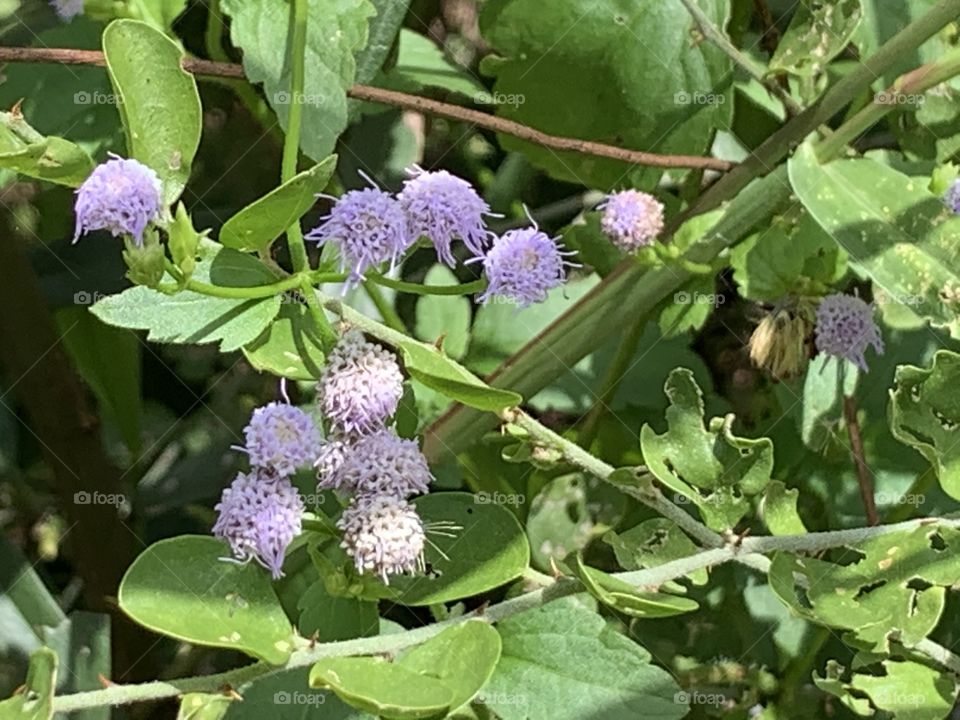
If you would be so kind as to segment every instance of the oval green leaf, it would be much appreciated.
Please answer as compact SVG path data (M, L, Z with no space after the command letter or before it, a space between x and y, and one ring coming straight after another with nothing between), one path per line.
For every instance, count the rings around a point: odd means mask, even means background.
M306 306L284 301L278 315L257 339L242 349L253 368L293 380L312 381L318 380L325 361L322 339L319 334Z
M267 572L254 564L239 564L223 560L229 553L228 545L212 537L187 535L161 541L152 545L137 558L126 572L118 593L120 606L127 615L140 624L156 632L197 644L235 649L277 665L285 663L292 650L293 629L274 592Z
M437 350L413 341L398 343L403 353L405 367L410 375L428 387L450 398L470 407L492 412L519 405L524 398L515 392L490 387L463 367Z
M259 251L267 249L273 241L301 218L314 204L316 194L323 190L336 168L337 156L331 155L315 166L298 174L270 192L239 211L225 222L220 231L219 240L223 245L242 251Z
M162 180L164 203L170 205L179 197L189 178L192 161L200 141L202 112L195 79L181 68L182 51L175 43L158 30L143 22L132 20L118 20L109 25L103 35L103 49L110 78L117 97L117 103L126 132L130 155L154 170Z
M309 680L311 688L330 689L347 704L375 715L395 719L414 720L436 716L443 717L452 706L454 695L442 682L378 657L327 658L318 662L311 669Z

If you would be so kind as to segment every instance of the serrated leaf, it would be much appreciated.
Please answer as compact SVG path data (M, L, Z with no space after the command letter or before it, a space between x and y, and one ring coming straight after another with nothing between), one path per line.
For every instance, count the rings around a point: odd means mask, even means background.
M118 594L120 608L136 622L156 632L197 644L238 650L276 665L284 664L293 650L293 629L272 588L268 572L254 563L240 564L230 561L227 543L212 537L184 535L154 543L138 556L124 575Z
M957 442L957 429L960 425L960 355L945 350L936 352L930 368L899 366L896 372L896 387L891 391L890 424L894 437L912 447L922 454L935 470L942 487L953 498L960 499L960 446Z
M325 188L336 167L337 155L332 155L308 170L302 172L236 213L223 224L219 234L219 240L225 246L241 251L263 251L270 247L274 240L300 219L316 203L316 195Z
M711 419L708 426L704 427L704 408L702 394L689 370L679 367L670 374L664 389L671 403L666 412L668 428L666 433L659 435L648 425L641 427L640 442L644 458L649 469L663 484L677 493L676 501L682 503L691 502L698 507L707 525L716 530L726 530L734 527L750 509L749 497L761 493L769 481L773 466L773 447L769 438L751 439L736 437L732 432L733 415Z
M849 255L851 265L885 291L892 302L902 303L937 327L947 327L955 338L960 336L960 271L960 218L953 217L941 200L930 193L926 184L871 159L838 160L822 165L817 162L812 146L808 144L799 149L789 163L790 180L795 192L809 212Z
M288 35L289 5L273 0L224 0L221 7L231 18L230 34L234 45L242 49L244 70L250 82L263 84L266 98L277 115L282 127L287 129L291 101L303 102L301 149L318 163L331 153L340 134L347 127L348 109L346 90L355 82L356 68L354 54L362 49L367 41L369 19L376 11L370 0L336 0L309 3L305 62L307 69L303 98L291 97Z
M103 35L103 51L127 136L129 154L155 171L162 181L164 203L169 206L179 198L189 178L193 159L200 141L202 112L195 79L180 66L184 51L160 31L143 22L132 20L118 20L109 25Z
M519 405L523 399L515 392L489 387L465 368L449 358L441 352L414 341L399 342L399 349L403 352L404 366L410 375L425 385L452 399L472 407L493 412Z

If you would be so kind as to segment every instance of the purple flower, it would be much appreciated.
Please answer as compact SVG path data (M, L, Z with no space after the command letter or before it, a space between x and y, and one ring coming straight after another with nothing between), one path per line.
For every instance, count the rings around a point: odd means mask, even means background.
M451 267L455 266L456 262L451 249L452 242L456 239L462 240L474 255L481 255L490 238L483 216L491 214L489 205L480 197L468 182L445 171L427 172L415 166L409 170L413 177L405 181L403 190L398 194L398 199L407 215L413 241L423 236L428 237L434 245L439 259Z
M950 186L944 196L943 201L954 214L960 214L960 179L956 179Z
M343 449L342 459L338 468L325 474L318 487L324 489L335 489L355 495L381 495L388 494L404 498L415 494L426 493L433 478L426 459L415 441L401 438L391 430L387 429L361 438L356 443Z
M564 258L575 253L563 251L556 241L537 229L534 227L508 231L494 240L494 244L483 259L483 266L489 285L479 299L484 304L494 297L512 298L521 308L545 300L549 290L562 284L565 279L565 266L571 264Z
M357 571L361 573L373 572L388 584L390 575L415 572L424 568L423 552L425 543L425 534L422 522L415 510L406 500L392 495L357 496L343 512L336 525L343 533L341 546L354 561Z
M249 474L239 473L231 485L223 491L220 503L215 506L219 516L213 528L213 536L227 540L235 559L245 562L254 559L270 571L274 579L282 577L282 566L286 550L291 541L301 532L301 517L305 508L300 496L288 479L279 477L261 469L256 469Z
M132 235L138 246L142 244L144 231L149 223L159 218L162 202L160 180L154 171L136 160L113 156L110 160L97 166L76 192L77 197L75 205L76 222L74 243L80 236L93 230L108 229L115 237L125 234Z
M273 402L255 410L244 432L246 443L245 450L249 453L251 465L266 468L283 477L294 474L298 468L312 465L319 454L321 440L320 433L311 416L298 408L286 403Z
M76 16L82 13L84 8L84 0L51 0L50 3L57 14L62 21L67 22Z
M615 245L625 252L632 252L641 247L651 244L664 228L664 207L654 196L632 189L610 194L597 208L602 210L601 227L603 231Z
M376 188L348 191L338 200L320 226L309 232L306 237L321 244L330 241L338 243L341 256L341 271L349 270L351 274L348 284L354 284L362 279L368 269L377 267L388 261L393 265L414 240L408 229L407 219L399 202L388 193Z
M343 334L334 350L330 353L318 384L318 402L321 413L331 423L333 434L350 437L369 433L382 429L387 421L396 411L403 392L403 376L394 355L379 345L368 342L360 332L354 329Z
M340 489L339 474L348 456L353 444L351 440L338 435L334 435L323 442L314 465L317 471L318 490L331 489Z
M884 353L884 346L879 329L873 318L873 307L857 297L838 293L823 298L816 312L815 342L818 351L849 360L866 373L868 369L865 357L866 348L871 345L879 355Z

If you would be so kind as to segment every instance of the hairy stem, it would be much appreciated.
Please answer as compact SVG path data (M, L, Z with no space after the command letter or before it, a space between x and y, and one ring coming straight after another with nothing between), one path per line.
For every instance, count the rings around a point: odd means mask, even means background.
M859 421L857 416L858 408L855 398L851 396L843 396L843 410L856 471L860 492L866 515L867 520L870 525L878 525L880 521L876 506L872 474L866 461L864 448Z
M308 10L308 0L290 0L290 34L289 62L291 70L291 102L289 108L288 125L283 147L281 171L281 182L286 182L296 175L300 141L305 81L305 56ZM287 241L294 272L307 270L309 262L299 221L295 220L287 230Z

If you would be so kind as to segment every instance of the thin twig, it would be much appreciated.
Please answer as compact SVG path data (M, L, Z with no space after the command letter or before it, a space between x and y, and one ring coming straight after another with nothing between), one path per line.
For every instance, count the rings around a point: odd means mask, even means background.
M577 152L644 166L671 168L700 168L725 172L737 167L735 163L716 158L684 155L667 155L627 149L596 142L548 134L517 122L476 110L415 95L359 84L349 89L347 94L355 99L398 107L461 121L557 150ZM69 65L90 65L101 66L105 64L103 53L96 51L55 48L0 48L0 62L59 63ZM184 58L181 64L183 69L196 75L231 78L245 78L242 65L189 58Z
M857 416L857 404L855 398L851 396L844 396L843 407L848 433L857 474L860 491L868 522L872 526L879 525L879 516L876 508L872 475L865 458L864 447L859 422Z

